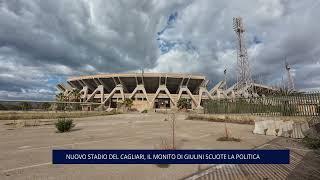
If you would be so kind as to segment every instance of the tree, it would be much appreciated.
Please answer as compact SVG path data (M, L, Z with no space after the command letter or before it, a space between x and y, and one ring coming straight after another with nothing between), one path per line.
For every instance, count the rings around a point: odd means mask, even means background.
M57 94L56 97L56 101L62 102L66 100L66 96L61 92Z
M80 102L80 99L81 95L79 90L77 89L72 89L71 93L70 94L70 99L68 99L72 102Z
M61 102L65 102L67 99L67 97L63 94L65 93L60 92L60 93L56 95L56 101L58 102L57 105L57 110L65 110L66 106L66 104Z
M72 88L72 90L69 97L70 97L69 100L69 102L80 102L81 98L81 94L79 90L74 88L73 90ZM72 104L72 109L75 110L80 110L81 108L79 103L74 103L76 104Z
M176 126L175 122L176 118L174 112L171 116L172 122L171 126L172 128L172 148L173 150L176 149L175 140L175 126Z
M47 102L45 102L41 104L41 109L46 110L48 110L50 108L51 104Z
M131 108L133 104L133 100L128 98L126 98L123 102L123 104L126 108L131 109Z
M32 107L30 103L26 102L22 102L21 104L20 102L20 106L21 110L30 110Z
M8 108L2 104L0 104L0 110L8 110Z
M187 100L189 99L181 98L180 98L177 103L177 107L180 109L188 109L190 106L191 105L189 101Z

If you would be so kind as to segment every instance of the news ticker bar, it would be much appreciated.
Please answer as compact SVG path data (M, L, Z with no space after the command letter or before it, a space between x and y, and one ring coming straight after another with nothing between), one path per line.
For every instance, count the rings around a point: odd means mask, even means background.
M290 156L289 150L52 150L52 163L55 164L289 164Z

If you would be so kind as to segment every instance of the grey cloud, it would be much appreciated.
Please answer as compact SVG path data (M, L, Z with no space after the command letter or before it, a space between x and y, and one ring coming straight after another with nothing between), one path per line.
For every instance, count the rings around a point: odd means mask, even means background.
M302 81L309 80L303 76L311 70L308 65L316 63L315 59L319 59L319 36L315 35L319 32L320 27L316 22L320 14L317 10L319 6L319 1L286 1L282 0L266 1L249 1L226 1L222 2L202 1L198 1L182 11L182 17L178 20L175 31L171 30L169 37L176 33L178 37L187 38L201 50L199 55L206 54L194 62L194 71L203 72L215 81L221 80L222 74L215 70L226 66L230 69L235 70L236 56L230 57L234 60L225 64L220 62L224 61L216 55L229 49L235 49L236 45L235 36L232 30L232 17L239 16L243 17L246 30L246 43L249 50L253 50L257 45L253 43L254 37L259 37L262 41L254 55L249 53L249 58L253 75L257 80L262 79L264 83L273 84L279 84L283 76L286 77L284 70L284 63L285 57L295 70L295 79L298 88L304 89ZM230 78L231 82L235 80L235 72ZM320 83L314 82L313 87L319 87ZM222 43L217 43L218 39ZM315 76L320 76L318 72Z
M52 1L32 0L28 1L18 0L0 0L0 64L4 66L0 68L0 89L2 95L6 92L18 92L22 89L29 89L41 93L38 89L45 89L54 92L53 83L48 83L48 79L60 77L59 81L73 75L115 72L135 71L143 67L150 70L167 71L170 66L169 70L204 74L215 83L223 78L223 69L228 68L230 82L234 82L235 78L236 52L236 42L234 33L232 29L232 17L239 16L243 17L246 29L246 41L250 54L253 76L262 79L266 83L272 84L280 82L283 75L283 63L285 56L295 71L295 80L297 87L302 89L319 87L319 81L307 81L310 76L317 80L319 76L317 69L311 68L312 64L319 62L320 49L318 32L320 27L316 22L319 15L319 2L315 0L300 1L296 0L276 0L264 1L248 0L244 1L180 0L173 1L153 0L142 0L125 1L111 0L107 1L101 0L60 0ZM173 28L163 34L165 39L174 41L180 39L186 42L190 41L197 49L197 56L187 50L179 49L177 53L165 54L160 54L156 40L158 32L164 28L168 17L172 12L178 12L178 18ZM7 68L9 60L19 65L14 71ZM178 63L180 67L190 66L191 61L192 67L177 69L169 65ZM258 45L253 42L255 37L262 41ZM190 58L187 60L177 58L177 57ZM24 81L18 79L23 77L25 73Z

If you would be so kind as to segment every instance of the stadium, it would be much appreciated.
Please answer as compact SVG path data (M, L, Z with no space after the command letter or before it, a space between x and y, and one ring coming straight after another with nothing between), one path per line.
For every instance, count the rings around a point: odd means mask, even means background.
M120 74L104 74L85 76L72 77L67 80L67 84L58 84L57 87L66 96L70 96L73 90L77 90L80 94L80 102L82 102L82 110L93 110L97 108L109 109L113 109L118 107L119 102L122 102L126 99L133 99L133 104L132 108L142 111L146 109L172 109L177 107L177 104L180 99L186 99L188 103L188 109L201 109L205 100L212 99L219 99L224 97L245 96L253 93L248 91L251 86L254 90L255 94L257 96L274 92L276 90L270 87L254 83L252 85L241 90L235 90L235 85L227 89L226 86L225 79L216 84L212 89L208 90L207 86L209 81L202 75L170 73L124 73Z
M67 80L67 85L61 84L57 85L58 89L68 95L72 89L76 89L80 91L80 98L83 103L82 106L83 110L92 110L92 106L88 105L88 103L100 103L105 109L112 108L117 108L117 104L127 98L133 100L133 104L132 108L136 108L137 110L152 109L171 109L176 107L179 99L184 98L190 102L190 109L201 108L204 99L212 98L206 87L208 82L205 76L200 75L167 73L126 73L124 74L103 74L86 76L72 77Z

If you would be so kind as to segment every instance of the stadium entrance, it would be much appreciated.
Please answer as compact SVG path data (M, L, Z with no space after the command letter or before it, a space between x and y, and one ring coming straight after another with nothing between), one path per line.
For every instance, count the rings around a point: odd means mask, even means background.
M171 105L170 107L170 98L162 98L160 99L156 99L154 104L154 108L159 109L170 109Z

